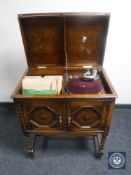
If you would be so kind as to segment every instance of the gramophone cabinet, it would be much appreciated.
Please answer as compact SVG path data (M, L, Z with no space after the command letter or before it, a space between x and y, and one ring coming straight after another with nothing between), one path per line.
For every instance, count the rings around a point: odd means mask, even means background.
M108 135L112 117L112 113L114 108L115 102L117 95L102 65L103 65L104 55L110 15L107 13L51 13L45 14L20 14L18 18L24 46L28 67L15 89L12 96L14 101L17 113L19 117L27 147L27 151L32 158L34 155L34 145L36 136L49 136L82 137L93 136L94 139L97 146L97 158L99 159L103 156L103 151L106 139ZM63 79L62 89L60 94L42 95L28 95L22 94L22 80L24 76L38 76L53 75L62 75ZM100 80L102 82L103 90L101 94L70 94L65 91L65 86L71 76L78 77L85 71L93 68L97 69Z

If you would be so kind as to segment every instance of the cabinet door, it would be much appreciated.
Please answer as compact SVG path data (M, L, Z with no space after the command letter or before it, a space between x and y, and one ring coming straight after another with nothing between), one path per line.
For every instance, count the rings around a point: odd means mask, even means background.
M106 119L106 114L107 106L105 102L101 101L93 101L81 102L77 101L79 102L71 102L67 104L67 124L68 130L82 130L97 129L102 129L104 128L104 124Z
M46 131L46 130L48 131L64 129L64 121L65 111L65 107L64 103L52 101L31 101L27 102L23 102L18 104L17 105L21 111L21 113L19 113L21 119L23 123L27 130L31 130Z

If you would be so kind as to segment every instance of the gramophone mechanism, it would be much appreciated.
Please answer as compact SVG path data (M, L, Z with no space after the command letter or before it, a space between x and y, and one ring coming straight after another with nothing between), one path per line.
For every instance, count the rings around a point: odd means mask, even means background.
M90 81L97 80L99 77L97 73L98 73L96 68L92 68L94 69L89 69L84 73L83 78L84 81Z
M96 68L88 68L84 73L83 71L78 73L78 72L69 73L68 76L68 82L67 82L65 87L65 91L70 94L98 94L102 92L102 84L99 78L98 71Z

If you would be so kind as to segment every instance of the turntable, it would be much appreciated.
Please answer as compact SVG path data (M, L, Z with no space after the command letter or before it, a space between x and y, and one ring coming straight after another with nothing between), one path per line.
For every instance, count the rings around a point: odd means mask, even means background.
M97 70L95 69L91 70L89 70L85 73L84 73L83 77L79 78L74 78L74 79L69 81L65 87L65 91L70 94L98 94L102 93L103 89L102 91L102 81L101 83L98 73L97 75ZM91 73L92 71L92 75Z

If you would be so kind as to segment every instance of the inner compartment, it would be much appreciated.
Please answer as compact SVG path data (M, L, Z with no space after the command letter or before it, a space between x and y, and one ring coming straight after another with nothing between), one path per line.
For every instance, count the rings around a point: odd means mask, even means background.
M38 71L30 69L23 78L26 76L31 76L35 77L40 76L42 77L47 76L52 76L50 77L57 76L62 76L63 79L62 84L61 90L59 94L54 94L56 95L60 95L65 94L74 95L76 94L70 93L65 89L67 84L73 80L82 79L85 72L87 72L87 69L77 68L68 68L68 70L67 70L64 68L47 68L49 69L38 70ZM103 94L112 94L112 92L108 82L104 75L102 70L101 68L97 68L97 73L99 77L98 81L100 81L102 85L102 92L100 93L96 93L96 95ZM20 85L18 90L18 94L22 94L22 81L21 79ZM43 96L46 94L42 94ZM80 94L82 93L77 93ZM26 95L25 93L24 95ZM37 95L36 93L35 95ZM50 95L52 95L51 93ZM83 93L82 95L84 95Z

